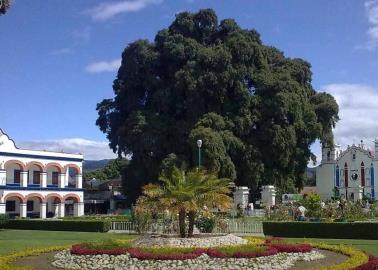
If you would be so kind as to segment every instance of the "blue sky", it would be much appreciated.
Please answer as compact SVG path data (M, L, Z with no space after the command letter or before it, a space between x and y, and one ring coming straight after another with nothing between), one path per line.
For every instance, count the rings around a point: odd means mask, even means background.
M378 0L333 1L325 0L312 1L294 0L279 1L273 0L216 1L196 0L132 0L128 1L80 0L38 0L28 1L14 0L10 11L0 18L0 103L1 112L0 126L23 147L84 152L88 159L111 157L105 137L95 125L97 114L95 109L97 101L112 97L112 84L119 64L121 52L127 44L139 38L153 39L158 30L168 26L178 12L186 10L193 11L203 8L214 8L220 19L233 18L244 28L255 28L261 35L263 43L277 47L290 57L300 57L312 63L313 86L320 91L326 91L335 95L339 103L341 120L335 130L336 140L344 146L363 139L370 143L378 133L378 124L375 120L378 112L378 43ZM313 150L319 153L319 145L314 145Z

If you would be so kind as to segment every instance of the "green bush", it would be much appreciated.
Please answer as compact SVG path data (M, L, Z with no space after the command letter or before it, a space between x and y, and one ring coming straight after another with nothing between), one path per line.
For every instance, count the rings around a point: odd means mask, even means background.
M18 220L10 220L5 224L1 227L8 229L42 230L55 231L72 231L95 232L106 232L110 230L111 226L111 221L83 221L77 220L79 221L74 220L70 221L60 220L36 220L20 219Z
M263 230L265 235L281 237L305 238L323 238L346 239L378 239L378 222L351 222L329 223L303 222L263 222Z
M91 216L79 216L81 217L73 216L68 216L63 218L63 220L68 220L87 221L116 221L114 222L120 221L118 222L127 221L131 221L131 216L127 215L93 215Z
M195 224L201 233L211 233L214 229L216 225L216 221L214 217L210 217L202 216L197 218Z
M0 214L0 226L1 226L5 225L8 221L8 215L4 214Z

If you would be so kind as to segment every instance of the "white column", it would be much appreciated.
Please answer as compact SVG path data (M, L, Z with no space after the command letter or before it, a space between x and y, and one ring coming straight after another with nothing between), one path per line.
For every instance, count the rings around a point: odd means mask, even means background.
M40 202L40 217L41 219L45 219L46 217L46 203L42 202L41 204Z
M24 217L23 218L27 217L27 205L26 203L22 203L21 201L20 206L20 217Z
M6 214L6 203L0 203L0 214Z
M77 174L76 177L76 188L82 188L82 174Z
M65 182L65 186L68 186L69 184L69 176L70 178L69 171L69 167L67 167L66 171Z
M64 173L60 173L59 176L59 184L58 182L59 188L65 188L65 182L66 174Z
M41 181L41 187L45 187L43 188L47 187L47 172L42 172L40 173Z
M84 214L84 203L82 202L78 202L80 203L74 203L74 216L83 216Z
M61 203L57 204L58 213L58 217L61 218L63 218L65 215L65 203Z
M0 186L5 186L6 184L6 170L0 170Z
M23 187L27 187L28 185L28 171L21 171L20 174L21 186Z

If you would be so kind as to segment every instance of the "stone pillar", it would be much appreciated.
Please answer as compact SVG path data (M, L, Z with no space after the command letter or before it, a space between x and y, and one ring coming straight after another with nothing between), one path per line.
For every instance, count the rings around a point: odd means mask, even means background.
M0 203L0 214L6 214L6 203Z
M59 176L59 183L58 181L59 188L65 188L65 182L66 174L64 173L60 173Z
M45 219L46 217L46 203L42 202L41 204L40 202L40 217L41 219Z
M41 187L45 188L46 186L47 188L47 172L42 172L40 173L41 181Z
M27 216L27 204L22 202L20 202L20 217L26 218Z
M58 212L57 216L60 218L63 218L65 215L65 203L60 203L56 205Z
M28 185L28 171L21 171L20 174L21 186L23 187L27 187Z
M267 186L262 186L261 196L261 200L262 204L266 207L270 207L275 205L275 201L276 191L274 186L269 185Z
M0 168L0 186L5 186L6 184L6 170L1 170Z
M247 207L249 200L249 191L248 187L244 186L239 186L241 187L236 187L234 193L233 191L234 204L236 208L239 204L240 206L240 207L244 209Z
M78 202L80 203L74 203L74 216L83 216L84 214L84 203L82 202Z
M69 177L70 179L69 171L69 167L67 167L66 172L65 182L65 186L66 188L69 184Z
M77 174L75 178L76 178L76 188L82 188L82 174Z

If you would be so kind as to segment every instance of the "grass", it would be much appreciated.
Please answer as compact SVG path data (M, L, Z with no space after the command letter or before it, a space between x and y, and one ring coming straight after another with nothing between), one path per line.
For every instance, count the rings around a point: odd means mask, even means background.
M378 240L369 240L349 239L317 239L313 238L309 239L290 238L286 238L284 239L290 241L288 242L293 242L297 243L302 242L306 240L312 240L322 242L329 244L341 244L350 245L357 249L364 251L371 255L378 257Z
M34 247L40 248L49 246L66 245L85 242L89 242L116 239L131 239L136 236L132 236L123 234L100 233L90 232L74 232L52 231L22 230L0 230L0 255L5 254L10 254L16 251L24 250L25 248ZM360 240L338 239L309 239L311 240L315 240L330 244L345 244L350 245L356 248L378 257L378 240ZM287 238L291 242L302 242L307 239Z
M131 239L136 236L132 236L123 234L100 233L92 232L75 232L53 231L24 230L23 230L0 230L0 255L9 254L14 253L12 252L23 250L31 247L38 248L61 245L68 245L77 243L99 241L97 240L120 239Z

